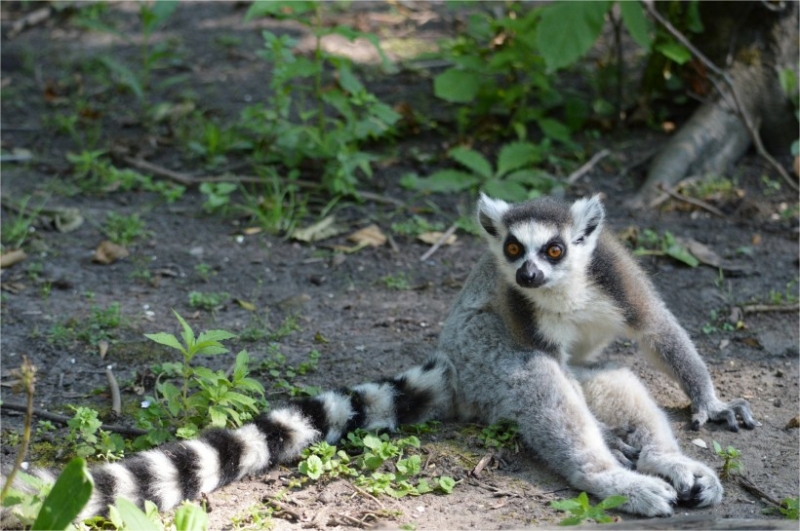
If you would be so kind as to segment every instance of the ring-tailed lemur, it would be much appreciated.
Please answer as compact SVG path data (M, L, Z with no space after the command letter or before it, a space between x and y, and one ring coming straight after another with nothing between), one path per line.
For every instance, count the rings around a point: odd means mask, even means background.
M303 448L323 438L333 444L354 428L387 429L428 419L454 417L492 423L505 418L516 422L524 442L574 487L601 497L618 494L628 497L621 509L646 516L669 515L678 501L701 506L719 503L724 490L712 469L682 454L666 417L634 374L626 369L595 369L584 366L614 338L621 335L636 339L647 358L674 378L691 399L693 428L710 421L725 421L732 430L738 430L737 414L746 428L756 427L747 402L741 398L726 404L717 399L709 373L690 339L666 307L634 260L604 227L604 210L597 196L568 205L547 198L515 205L481 195L477 215L490 249L473 270L444 324L437 351L427 363L390 378L295 401L240 428L206 431L196 440L169 443L115 463L92 468L96 488L83 516L105 512L118 496L140 503L149 498L163 510L244 477L296 459Z

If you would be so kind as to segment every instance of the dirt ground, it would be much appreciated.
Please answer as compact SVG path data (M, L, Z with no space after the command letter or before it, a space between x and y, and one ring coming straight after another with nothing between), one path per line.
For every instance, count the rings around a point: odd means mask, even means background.
M77 231L61 233L41 224L27 243L28 259L2 272L2 401L20 403L24 400L6 384L24 354L38 366L36 408L65 414L67 403L109 409L105 366L112 365L128 405L142 399L131 388L137 374L168 355L141 336L145 333L177 331L171 308L181 312L196 329L219 328L239 333L256 325L274 331L289 316L295 316L300 329L279 340L279 349L295 364L315 348L321 353L318 369L297 381L327 389L391 375L421 361L432 351L448 308L485 246L478 238L459 231L457 242L420 261L428 245L394 234L395 247L366 248L350 255L333 252L332 245L349 245L344 235L316 244L304 244L260 232L247 234L248 220L202 215L202 196L194 189L170 206L151 193L59 194L72 177L64 154L76 146L43 126L43 117L55 110L43 95L49 82L69 81L80 61L102 52L125 58L137 53L121 39L77 29L57 17L2 43L2 145L4 153L20 147L32 151L34 161L2 165L2 197L18 200L25 195L48 199L47 207L77 207L86 221ZM774 303L774 293L798 295L798 219L778 214L798 201L793 192L768 188L761 177L769 171L751 154L734 171L744 197L725 204L726 218L680 208L630 212L623 204L641 182L642 165L622 176L620 172L664 141L661 133L643 129L620 132L591 142L594 149L611 149L612 155L567 191L568 198L603 192L611 226L621 232L631 227L664 231L705 244L731 265L721 282L719 269L703 266L691 269L663 256L641 258L667 303L692 336L709 367L721 399L748 398L761 427L735 434L713 423L696 432L687 429L689 401L672 381L637 359L635 346L618 341L604 356L634 368L667 411L684 452L716 468L722 464L711 448L712 440L741 450L745 477L775 499L799 496L798 429L785 427L798 413L798 311L749 311L739 315L740 330L724 331L722 323L737 308ZM342 481L315 484L283 493L284 514L273 516L274 529L351 528L360 520L386 528L412 524L418 529L500 529L553 527L563 516L549 507L550 501L578 495L525 449L506 449L495 456L477 480L469 472L487 452L464 425L449 424L423 437L430 472L446 473L460 481L451 495L369 500ZM231 118L248 102L262 94L268 66L251 51L260 48L260 31L268 22L242 23L243 10L234 3L190 3L179 8L162 31L164 38L178 39L199 104ZM419 149L435 151L443 138L401 139L367 185L369 190L405 202L398 208L375 202L339 204L336 218L351 231L375 223L389 235L391 224L406 219L411 211L437 205L429 219L448 225L473 206L468 196L412 196L397 185L399 176L416 167L409 153ZM281 470L234 484L210 495L212 529L231 528L231 518L264 499L285 491L284 480L292 471ZM130 99L119 98L104 119L104 134L112 141L134 147L159 165L196 174L204 171L128 124L136 110ZM87 320L93 308L119 303L125 324L117 330L104 360L92 344L55 344L49 331L70 319ZM427 43L456 30L455 15L419 3L413 10L416 18L392 22L381 9L355 8L360 24L393 32L412 31ZM99 228L109 212L141 215L150 234L129 247L130 256L109 266L92 263L93 250L105 238ZM730 479L722 504L707 510L680 509L676 514L761 519L768 504ZM388 80L373 80L379 97L395 103L431 81L422 74L403 72ZM212 313L189 308L187 294L194 290L230 293L230 299ZM245 347L256 361L270 356L267 339L254 342L232 341L232 352ZM125 3L115 6L122 31L136 32L135 9ZM242 40L236 55L212 43L222 35L235 35ZM3 409L3 434L21 429L21 416ZM405 275L410 289L391 289L381 278ZM3 34L19 14L3 2ZM233 359L217 357L202 361L215 368L228 367ZM8 463L17 449L4 443L1 458ZM206 280L194 267L203 263L214 273ZM254 304L255 312L234 303L235 298ZM3 224L15 215L3 207Z

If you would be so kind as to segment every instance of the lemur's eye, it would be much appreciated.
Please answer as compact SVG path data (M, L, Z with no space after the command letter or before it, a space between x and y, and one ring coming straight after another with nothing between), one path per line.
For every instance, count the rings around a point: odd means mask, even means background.
M552 259L560 259L563 254L563 248L557 244L553 244L547 247L546 252L547 256Z
M508 242L506 245L505 250L508 255L512 257L516 257L522 252L522 248L518 243L512 242Z

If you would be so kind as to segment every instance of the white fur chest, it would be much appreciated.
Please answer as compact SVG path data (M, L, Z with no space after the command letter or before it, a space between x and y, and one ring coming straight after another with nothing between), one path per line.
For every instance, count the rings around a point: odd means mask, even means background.
M625 332L625 320L620 310L608 296L593 285L584 285L580 290L577 285L568 290L549 290L539 293L535 302L537 323L540 331L548 340L561 346L563 361L575 364L579 364L590 361L611 341Z

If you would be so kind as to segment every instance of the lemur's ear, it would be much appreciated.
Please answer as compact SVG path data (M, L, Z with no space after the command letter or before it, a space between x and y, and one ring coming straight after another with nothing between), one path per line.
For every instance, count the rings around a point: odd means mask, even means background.
M508 203L502 200L490 198L481 191L477 205L477 212L479 224L489 236L496 237L500 234L501 219L504 214L510 207Z
M583 198L576 201L570 208L573 220L573 243L579 244L584 242L593 235L597 234L603 223L605 214L603 206L598 195L588 198Z

